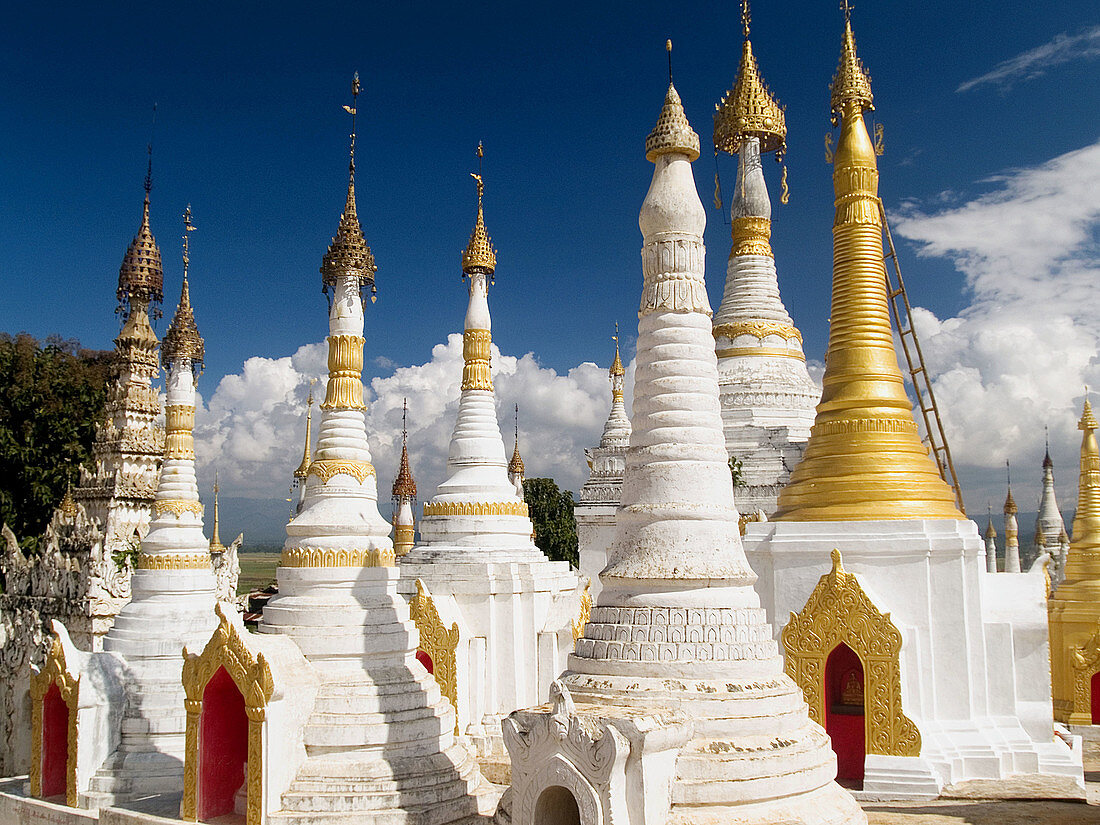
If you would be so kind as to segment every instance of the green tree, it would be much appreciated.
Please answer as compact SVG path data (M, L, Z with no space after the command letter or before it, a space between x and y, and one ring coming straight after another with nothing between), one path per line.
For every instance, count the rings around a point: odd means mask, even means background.
M114 353L81 349L78 342L51 336L41 343L25 332L14 336L0 332L0 523L7 523L27 550L36 549L37 541L68 484L77 482L80 465L90 465L96 425L102 416L106 395L106 384L114 369Z
M552 560L566 560L576 567L579 563L578 542L574 517L574 502L572 491L561 491L552 478L530 478L524 480L524 493L534 527L536 545Z

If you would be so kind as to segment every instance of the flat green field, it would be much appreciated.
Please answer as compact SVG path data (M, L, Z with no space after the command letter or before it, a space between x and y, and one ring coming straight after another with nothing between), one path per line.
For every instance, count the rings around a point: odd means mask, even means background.
M240 553L238 557L241 570L238 585L238 594L245 594L257 589L262 588L275 581L275 570L278 565L280 555L279 551L268 552L264 551Z

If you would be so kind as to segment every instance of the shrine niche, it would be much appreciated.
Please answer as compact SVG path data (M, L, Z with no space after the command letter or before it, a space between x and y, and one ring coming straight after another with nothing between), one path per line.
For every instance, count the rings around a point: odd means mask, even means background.
M203 799L204 793L222 795L226 790L218 785L222 778L204 775L203 758L215 755L202 743L203 735L211 725L203 718L210 712L231 723L239 716L233 702L242 700L247 723L239 732L246 735L247 743L225 741L220 757L245 754L246 825L261 825L263 816L263 782L264 726L268 703L275 689L270 668L262 653L254 654L248 649L235 626L231 623L219 603L215 610L221 622L201 654L196 655L184 650L183 681L187 708L186 751L181 819L199 822L217 815L217 800ZM239 766L238 758L229 760Z
M866 753L871 754L915 757L921 754L921 737L918 728L902 711L900 679L900 651L903 638L888 614L881 613L863 590L856 576L844 570L840 550L834 549L831 555L833 568L820 579L802 611L794 614L781 634L786 654L785 672L802 688L812 719L827 727L825 690L827 658L840 645L846 645L858 658L863 674L864 738Z
M55 632L50 649L43 667L31 675L32 723L32 749L29 776L32 797L46 798L64 794L67 805L75 807L77 803L77 717L80 680L67 669L64 647L61 639Z
M1067 724L1080 725L1100 724L1100 622L1096 630L1083 644L1071 647L1069 656L1072 675L1072 699Z

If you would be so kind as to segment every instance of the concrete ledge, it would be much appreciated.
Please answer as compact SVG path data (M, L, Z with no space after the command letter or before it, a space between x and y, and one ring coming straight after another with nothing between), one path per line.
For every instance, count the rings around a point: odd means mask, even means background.
M73 808L63 805L25 796L22 789L27 777L17 777L8 779L0 780L0 821L5 825L87 825L101 821L98 812Z

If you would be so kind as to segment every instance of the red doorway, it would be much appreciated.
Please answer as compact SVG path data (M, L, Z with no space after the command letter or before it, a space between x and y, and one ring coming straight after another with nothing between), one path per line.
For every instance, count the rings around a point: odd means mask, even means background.
M832 741L832 746L837 757L837 780L861 789L864 777L865 733L864 672L859 656L845 644L839 644L830 654L827 660L825 672L825 710L826 730Z
M69 709L64 701L56 684L51 684L43 698L42 718L41 785L41 797L46 798L67 794Z
M1091 677L1090 687L1091 721L1093 725L1100 724L1100 671Z
M223 666L214 675L206 685L203 695L199 737L199 769L198 820L205 821L234 811L234 797L245 781L245 765L248 753L248 723L243 696Z

